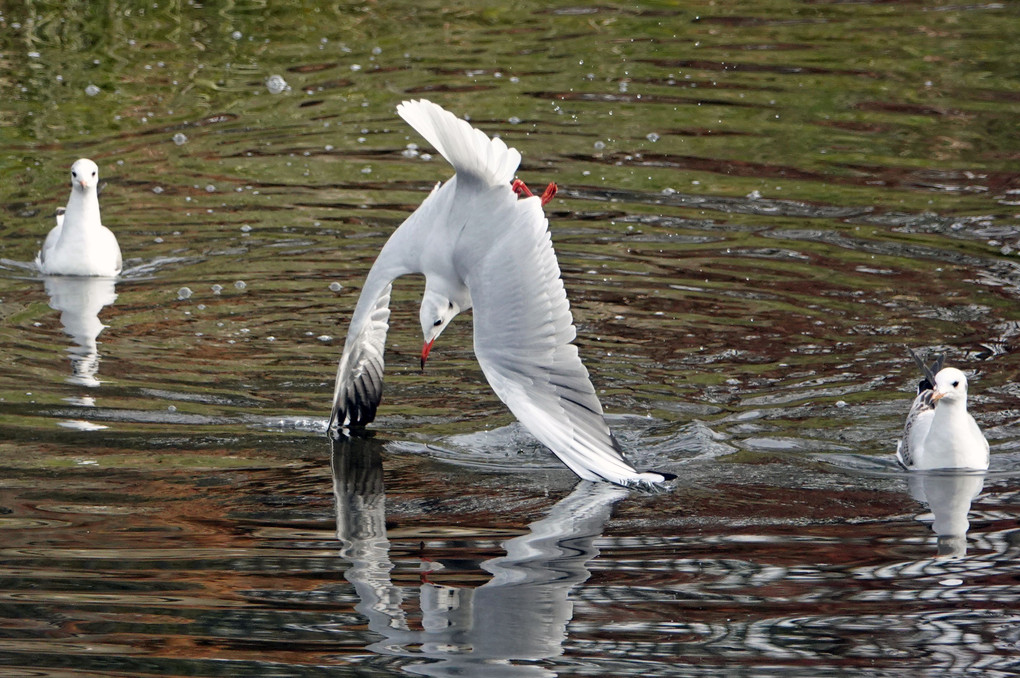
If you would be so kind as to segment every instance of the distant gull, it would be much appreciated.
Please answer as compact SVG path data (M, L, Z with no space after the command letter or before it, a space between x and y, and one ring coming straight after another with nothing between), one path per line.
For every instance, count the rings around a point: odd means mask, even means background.
M489 385L520 421L581 478L625 484L663 482L664 475L638 472L628 463L604 419L603 410L573 342L576 332L542 206L555 189L554 185L539 199L519 183L511 184L522 156L498 138L491 138L432 102L420 100L401 103L396 112L452 164L457 174L434 189L423 203L394 231L370 269L352 317L338 371L328 430L363 427L374 419L382 392L384 356L392 281L402 275L416 273L425 275L425 288L419 313L424 339L421 361L423 367L434 342L458 313L473 307L474 351Z
M57 214L57 225L50 231L36 259L36 265L43 274L50 275L99 276L114 277L122 270L122 259L120 249L114 234L101 223L98 195L98 167L91 159L79 159L71 167L71 192L64 214Z
M905 423L902 440L898 443L896 455L899 462L909 470L954 469L987 469L989 465L989 446L976 422L967 410L967 378L963 372L955 368L943 368L944 356L940 355L930 368L911 350L911 355L926 377L918 384L918 392Z

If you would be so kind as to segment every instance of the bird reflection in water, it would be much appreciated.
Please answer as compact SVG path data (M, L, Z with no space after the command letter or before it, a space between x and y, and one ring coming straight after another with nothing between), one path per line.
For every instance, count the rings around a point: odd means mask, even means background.
M967 552L967 532L969 528L968 516L973 499L982 491L984 482L984 473L967 470L939 470L937 471L913 472L908 479L908 487L910 495L930 508L933 519L932 528L937 536L937 556L942 557L964 557Z
M99 320L99 313L106 306L113 304L117 297L114 278L71 276L47 276L45 280L45 289L50 299L50 307L61 312L60 318L65 331L77 345L68 348L72 370L67 382L81 386L96 387L102 382L96 377L99 367L98 336L106 326Z
M332 465L337 517L337 536L342 545L341 555L351 563L344 576L353 584L360 602L355 609L367 618L369 629L385 637L368 648L378 654L435 660L406 667L408 671L433 676L474 675L499 676L554 676L553 672L530 662L561 655L567 626L574 612L568 593L591 576L586 564L599 554L594 541L600 537L615 502L628 495L628 489L606 483L581 481L569 495L554 505L543 519L528 525L528 533L502 542L507 555L482 562L479 566L493 577L478 588L449 587L423 582L418 592L422 630L412 629L404 603L404 589L392 583L392 564L385 522L385 497L382 478L381 443L368 438L342 436L333 441Z

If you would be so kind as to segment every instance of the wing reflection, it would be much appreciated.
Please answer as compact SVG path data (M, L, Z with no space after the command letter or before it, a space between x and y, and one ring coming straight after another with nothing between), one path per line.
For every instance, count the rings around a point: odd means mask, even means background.
M983 490L984 474L964 471L941 470L937 471L911 473L908 482L909 492L913 498L928 505L934 517L932 528L937 536L937 555L941 557L964 557L967 551L967 532L969 528L968 514L970 510L972 500Z
M385 637L368 648L380 654L439 660L406 667L412 672L435 676L472 675L472 671L484 671L485 676L553 676L551 672L537 665L515 664L513 660L538 660L561 655L567 625L574 613L569 591L590 576L587 563L599 554L595 543L611 513L613 504L629 494L627 489L605 483L580 482L572 493L553 506L545 518L528 526L529 533L502 542L507 555L480 563L493 577L475 589L422 583L419 589L420 630L410 625L402 588L391 583L392 570L385 524L385 498L382 480L381 444L372 439L342 437L333 441L332 466L337 515L337 536L342 545L341 555L352 563L344 575L353 584L360 602L355 608L368 618L369 628Z
M69 348L72 370L67 382L82 386L95 387L101 383L96 377L100 362L97 338L105 327L97 316L102 308L113 303L117 297L115 290L115 279L98 277L50 276L45 279L45 289L50 298L50 307L61 312L61 319L65 333L71 337L76 345Z

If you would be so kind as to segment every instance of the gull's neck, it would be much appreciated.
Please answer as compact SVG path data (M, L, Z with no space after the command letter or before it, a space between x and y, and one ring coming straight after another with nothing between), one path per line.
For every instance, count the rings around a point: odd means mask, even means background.
M101 225L101 221L97 190L93 186L83 191L77 188L72 189L66 208L63 223L63 231L85 231L93 229Z

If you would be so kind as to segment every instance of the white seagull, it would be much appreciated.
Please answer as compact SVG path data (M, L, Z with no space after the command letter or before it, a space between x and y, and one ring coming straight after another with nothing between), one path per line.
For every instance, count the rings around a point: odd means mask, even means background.
M926 377L918 384L918 393L913 403L905 424L902 438L898 443L896 455L899 462L909 470L954 469L987 469L989 465L989 445L977 424L967 410L967 378L963 372L955 368L943 368L944 356L939 356L931 367L927 366L912 350L912 356Z
M658 473L638 473L627 461L604 419L602 408L573 342L576 332L540 198L520 198L515 191L530 196L530 192L512 180L522 158L517 150L475 128L432 102L417 99L399 104L397 113L449 161L457 173L445 183L437 184L425 201L392 234L369 271L351 320L337 374L329 431L345 426L360 428L373 421L381 397L391 286L396 277L417 272L426 276L419 316L424 337L421 359L423 365L434 342L458 313L473 307L474 352L492 389L529 431L581 478L622 484L662 482L666 477Z
M100 276L115 277L122 269L121 252L115 236L109 229L102 225L98 199L98 166L90 159L79 159L71 167L71 192L64 214L57 216L57 224L49 233L35 261L38 268L44 275Z

